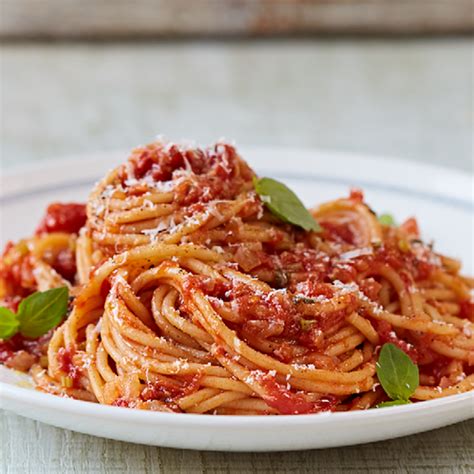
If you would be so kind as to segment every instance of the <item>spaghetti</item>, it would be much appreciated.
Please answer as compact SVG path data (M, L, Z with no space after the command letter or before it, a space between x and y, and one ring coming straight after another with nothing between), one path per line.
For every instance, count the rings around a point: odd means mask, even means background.
M127 162L110 172L93 190L86 206L56 204L50 207L35 236L7 246L0 264L0 297L5 305L15 310L21 299L35 291L62 286L70 287L70 313L63 324L35 341L17 335L0 343L0 361L13 368L30 371L40 391L111 405L175 412L226 414L295 414L366 409L388 399L377 379L376 364L381 346L389 341L404 351L418 365L420 383L411 397L412 401L428 400L474 389L474 321L472 296L473 280L461 275L459 262L438 254L421 240L415 219L410 219L400 226L382 225L356 189L348 197L322 204L311 211L322 230L306 231L273 215L253 187L254 173L231 145L220 143L205 150L158 142L135 150Z

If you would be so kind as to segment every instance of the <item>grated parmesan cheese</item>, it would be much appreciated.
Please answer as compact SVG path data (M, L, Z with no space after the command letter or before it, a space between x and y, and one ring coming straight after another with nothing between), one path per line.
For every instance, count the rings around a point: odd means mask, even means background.
M373 251L371 247L363 247L365 248L360 248L349 251L344 253L339 256L343 260L350 260L361 256L370 255L374 252Z

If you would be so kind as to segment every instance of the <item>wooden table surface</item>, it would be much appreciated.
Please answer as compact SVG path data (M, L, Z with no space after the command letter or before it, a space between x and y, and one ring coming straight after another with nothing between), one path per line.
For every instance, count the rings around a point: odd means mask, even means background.
M431 40L408 41L298 41L163 43L100 44L96 43L5 44L1 47L1 146L2 169L64 155L111 149L127 149L161 132L174 139L189 137L206 143L224 135L242 144L301 145L395 156L450 166L472 172L473 144L472 93L473 88L472 39ZM197 452L132 445L64 431L5 412L1 413L0 472L10 473L101 472L297 472L474 472L474 424L473 420L431 432L362 446L306 452L243 454Z
M310 473L314 472L329 473L350 472L355 474L364 472L440 473L472 473L474 469L473 451L474 424L472 420L438 430L393 440L350 447L296 452L264 453L227 453L181 450L144 446L97 438L52 427L5 412L1 417L2 447L3 459L1 460L2 472L43 474L58 473L168 473L172 472L189 473L240 473L257 472L280 473Z
M120 38L137 37L145 38L208 35L228 36L243 35L278 35L322 33L385 34L464 33L473 32L474 21L472 0L332 0L192 0L122 0L114 2L103 0L41 0L41 8L37 8L39 0L2 0L2 20L0 24L0 37L59 38Z

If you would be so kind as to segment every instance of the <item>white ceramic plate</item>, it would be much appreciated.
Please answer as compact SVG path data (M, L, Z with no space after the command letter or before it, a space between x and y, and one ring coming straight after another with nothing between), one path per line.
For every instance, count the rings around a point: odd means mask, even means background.
M1 367L0 372L0 400L2 408L56 426L107 438L160 446L206 450L249 451L289 450L333 447L382 440L429 430L474 417L474 392L411 405L359 412L270 417L243 417L156 413L101 405L56 397L31 390L27 377ZM434 238L437 250L463 259L465 273L473 274L473 233L474 225L472 176L446 169L387 159L295 149L254 149L243 150L242 154L261 175L271 176L284 181L296 191L308 205L347 194L351 186L363 187L367 200L377 212L390 211L399 221L414 214L418 217L425 239ZM1 243L31 234L46 205L52 201L84 200L94 183L110 168L126 160L126 152L81 157L71 160L52 163L1 176Z

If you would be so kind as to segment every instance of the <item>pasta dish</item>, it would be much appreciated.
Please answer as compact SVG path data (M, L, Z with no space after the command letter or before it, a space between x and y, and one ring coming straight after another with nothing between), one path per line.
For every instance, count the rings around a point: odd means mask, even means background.
M460 273L461 262L435 252L433 244L421 239L417 222L413 217L398 225L390 215L378 215L365 203L362 190L352 189L349 195L306 210L292 189L270 178L257 176L232 145L220 142L206 149L159 141L134 150L128 160L108 173L92 190L86 204L52 203L31 237L7 244L0 261L0 362L8 367L30 373L39 391L109 405L166 412L239 415L276 415L358 410L418 402L474 390L474 280Z

